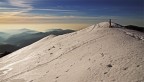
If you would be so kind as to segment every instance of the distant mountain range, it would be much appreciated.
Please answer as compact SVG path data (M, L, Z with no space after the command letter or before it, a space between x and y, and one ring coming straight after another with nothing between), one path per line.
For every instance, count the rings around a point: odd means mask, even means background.
M0 44L0 57L2 57L6 55L8 55L3 53L8 53L8 54L14 51L19 49L20 48L14 45L8 44Z
M8 52L12 52L20 48L24 47L33 43L47 36L52 35L56 35L56 36L72 32L74 32L74 30L71 30L67 29L69 30L55 29L48 30L45 32L40 32L28 29L17 29L19 30L14 30L10 31L10 30L7 32L0 32L0 53L4 53L6 51Z
M38 31L33 30L24 28L22 29L10 29L5 31L4 33L6 33L12 35L19 34L27 32L28 33L37 33Z
M138 31L143 32L144 32L144 27L141 27L133 25L127 25L129 26L125 26L125 28Z

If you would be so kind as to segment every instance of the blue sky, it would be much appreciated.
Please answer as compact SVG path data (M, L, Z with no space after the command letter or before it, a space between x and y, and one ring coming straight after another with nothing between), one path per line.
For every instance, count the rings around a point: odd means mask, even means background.
M105 21L110 18L123 24L129 24L134 23L132 24L143 26L144 10L144 1L142 0L0 0L0 19L1 19L0 23L60 23L58 22L63 23L76 23L93 23L97 21ZM17 20L21 20L22 21L17 21Z
M57 9L72 10L77 11L77 14L75 15L94 16L105 16L103 15L114 16L142 16L143 12L142 14L143 10L142 12L144 6L142 5L144 5L143 0L40 0L36 2L39 4L34 4L32 5L36 8L50 8ZM76 12L72 12L71 14L62 14L65 15L70 15Z

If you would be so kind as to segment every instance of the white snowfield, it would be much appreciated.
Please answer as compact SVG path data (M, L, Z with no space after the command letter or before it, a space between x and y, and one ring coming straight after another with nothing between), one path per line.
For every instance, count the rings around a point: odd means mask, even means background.
M53 35L46 37L43 39L19 50L7 56L0 59L0 82L144 82L144 34L136 31L129 30L122 28L117 28L122 26L114 23L113 22L111 26L115 28L109 28L109 23L107 22L103 22L96 25L93 25L89 27L79 31L68 34L57 36L56 37Z

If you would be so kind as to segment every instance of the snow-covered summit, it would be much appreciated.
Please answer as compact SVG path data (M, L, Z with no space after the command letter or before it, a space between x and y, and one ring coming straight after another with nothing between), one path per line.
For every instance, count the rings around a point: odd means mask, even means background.
M109 23L107 22L103 22L96 25L91 26L82 30L68 34L58 36L54 36L52 35L41 40L33 44L19 50L1 59L0 60L0 82L143 82L144 80L144 74L143 70L144 64L144 51L143 53L144 47L144 41L135 35L141 36L142 34L138 32L134 32L127 30L119 28L109 28ZM118 27L117 24L113 23L111 24L115 27Z
M100 23L99 23L96 25L99 29L99 27L102 28L109 28L110 24L109 22L102 22ZM123 26L116 23L111 23L111 26L117 28L119 28Z

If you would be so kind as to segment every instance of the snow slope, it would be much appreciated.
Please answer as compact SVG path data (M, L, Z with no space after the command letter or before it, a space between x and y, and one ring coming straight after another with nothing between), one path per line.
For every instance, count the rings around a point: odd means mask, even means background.
M62 35L56 37L52 35L45 38L35 43L17 51L5 57L0 59L0 82L144 82L144 71L143 73L144 65L144 39L143 41L144 34L139 32L129 30L121 28L117 28L117 27L121 27L120 25L113 23L112 24L113 28L107 28L109 27L109 23L107 22L103 22L96 25L93 25L89 27L79 31L68 34Z

